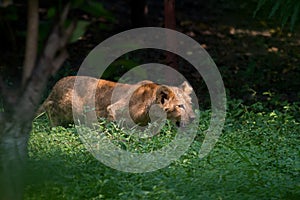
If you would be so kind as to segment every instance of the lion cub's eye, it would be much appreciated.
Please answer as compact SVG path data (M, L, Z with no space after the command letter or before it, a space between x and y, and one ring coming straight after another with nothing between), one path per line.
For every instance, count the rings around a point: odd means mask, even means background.
M182 104L177 105L178 109L179 108L185 109L185 106Z

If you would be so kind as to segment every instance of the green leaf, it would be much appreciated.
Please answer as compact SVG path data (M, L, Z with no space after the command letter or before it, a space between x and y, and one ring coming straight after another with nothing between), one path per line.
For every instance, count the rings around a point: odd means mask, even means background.
M84 5L85 1L86 0L73 0L72 3L72 7L75 8L79 8Z
M298 3L294 8L294 9L291 19L291 24L290 29L292 30L295 25L296 22L299 16L299 11L300 3Z
M91 23L83 20L81 20L77 22L77 25L71 37L70 42L72 43L76 41L81 37L83 36L85 32L87 27L87 26Z
M273 16L274 16L275 13L278 9L281 4L281 2L282 1L278 0L272 8L272 9L269 15L269 18Z
M1 11L0 9L1 15L2 18L2 15L4 20L13 21L17 21L19 18L18 10L17 10L16 6L10 6L6 8L2 8ZM4 11L5 9L5 13ZM3 15L4 13L4 17Z
M124 59L120 59L115 61L114 60L114 65L117 66L122 66L126 68L126 69L130 69L135 66L139 65L140 64L132 60Z
M89 1L83 5L81 9L87 13L88 13L96 17L104 17L108 19L109 20L113 21L114 19L112 15L109 11L105 9L101 3L94 1Z
M299 0L278 0L274 1L268 0L258 0L256 9L254 12L253 16L255 17L255 16L259 10L261 10L264 5L267 4L265 7L267 7L271 5L270 12L268 18L272 17L278 14L280 21L282 29L289 21L290 23L290 29L292 30L299 16L299 6L300 8Z
M288 14L284 14L282 17L282 21L281 19L282 23L282 27L284 27L286 24L289 18L289 15Z
M56 14L56 8L54 7L52 7L48 9L47 14L48 19L52 19Z
M106 24L102 23L100 24L99 25L99 29L102 30L106 30L107 31L113 29L111 27Z
M258 4L257 5L256 9L253 14L253 17L255 17L257 13L266 2L268 0L259 0Z

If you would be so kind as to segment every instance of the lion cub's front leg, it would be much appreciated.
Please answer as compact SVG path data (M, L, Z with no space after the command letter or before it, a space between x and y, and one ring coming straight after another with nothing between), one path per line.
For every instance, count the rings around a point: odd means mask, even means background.
M126 105L126 101L123 99L122 99L118 101L113 104L109 105L107 108L108 113L108 117L107 117L109 121L115 121L116 119L116 112L121 109L123 109Z
M127 87L125 89L123 84L119 84L114 88L115 92L115 96L119 97L120 99L117 101L108 106L107 105L107 110L108 114L107 115L107 119L110 121L115 121L116 119L117 111L123 110L125 108L126 104L128 105L130 97L135 90L142 85L146 84L153 83L152 81L144 80L145 81L141 81L135 85L127 85Z

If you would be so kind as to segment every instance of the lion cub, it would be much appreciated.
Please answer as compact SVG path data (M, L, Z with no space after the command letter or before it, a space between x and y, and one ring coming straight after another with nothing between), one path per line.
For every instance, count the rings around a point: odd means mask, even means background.
M62 79L57 82L52 91L40 108L39 112L45 111L49 119L52 126L56 126L61 125L65 126L73 122L73 111L79 114L86 113L86 105L93 105L96 107L89 109L95 112L97 117L103 117L112 120L116 119L116 112L125 106L129 106L129 110L130 116L135 123L144 126L150 122L149 112L151 105L158 105L161 110L166 113L167 118L176 123L177 126L184 126L196 117L192 109L191 97L190 96L192 89L187 82L184 82L178 87L169 86L156 84L150 81L142 81L136 84L122 84L95 78L83 76L70 76ZM78 86L76 92L74 88L75 80ZM111 101L113 96L117 97L115 101ZM90 103L92 99L96 101L92 104Z

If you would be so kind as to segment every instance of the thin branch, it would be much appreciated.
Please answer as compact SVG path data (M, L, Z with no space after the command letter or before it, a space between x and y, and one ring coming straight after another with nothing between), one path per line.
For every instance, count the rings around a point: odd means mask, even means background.
M67 52L66 47L75 27L75 23L73 21L68 28L65 28L65 21L69 10L69 6L66 6L62 15L50 34L42 54L33 71L30 77L27 82L26 86L24 89L21 97L22 101L19 101L18 105L16 106L15 113L16 116L21 115L24 113L28 113L23 120L26 121L32 120L34 117L34 113L39 103L41 96L41 94L47 83L47 81L52 74L56 72L63 63L68 56Z
M57 71L67 58L69 56L67 51L65 50L63 50L55 59L52 64L53 66L53 68L51 72L51 75L54 75Z
M39 16L38 9L39 5L39 1L37 0L29 0L28 3L27 31L26 44L25 57L23 67L22 87L24 87L31 74L35 64L37 55L38 39Z
M7 7L13 3L13 1L11 0L2 0L4 1L0 1L0 7Z
M65 23L70 6L68 3L65 8L61 16L59 21L55 26L46 43L43 56L47 57L49 59L54 59L56 55L61 49L65 48L67 43L71 36L75 28L75 22L71 22L71 23L67 29L65 29Z

